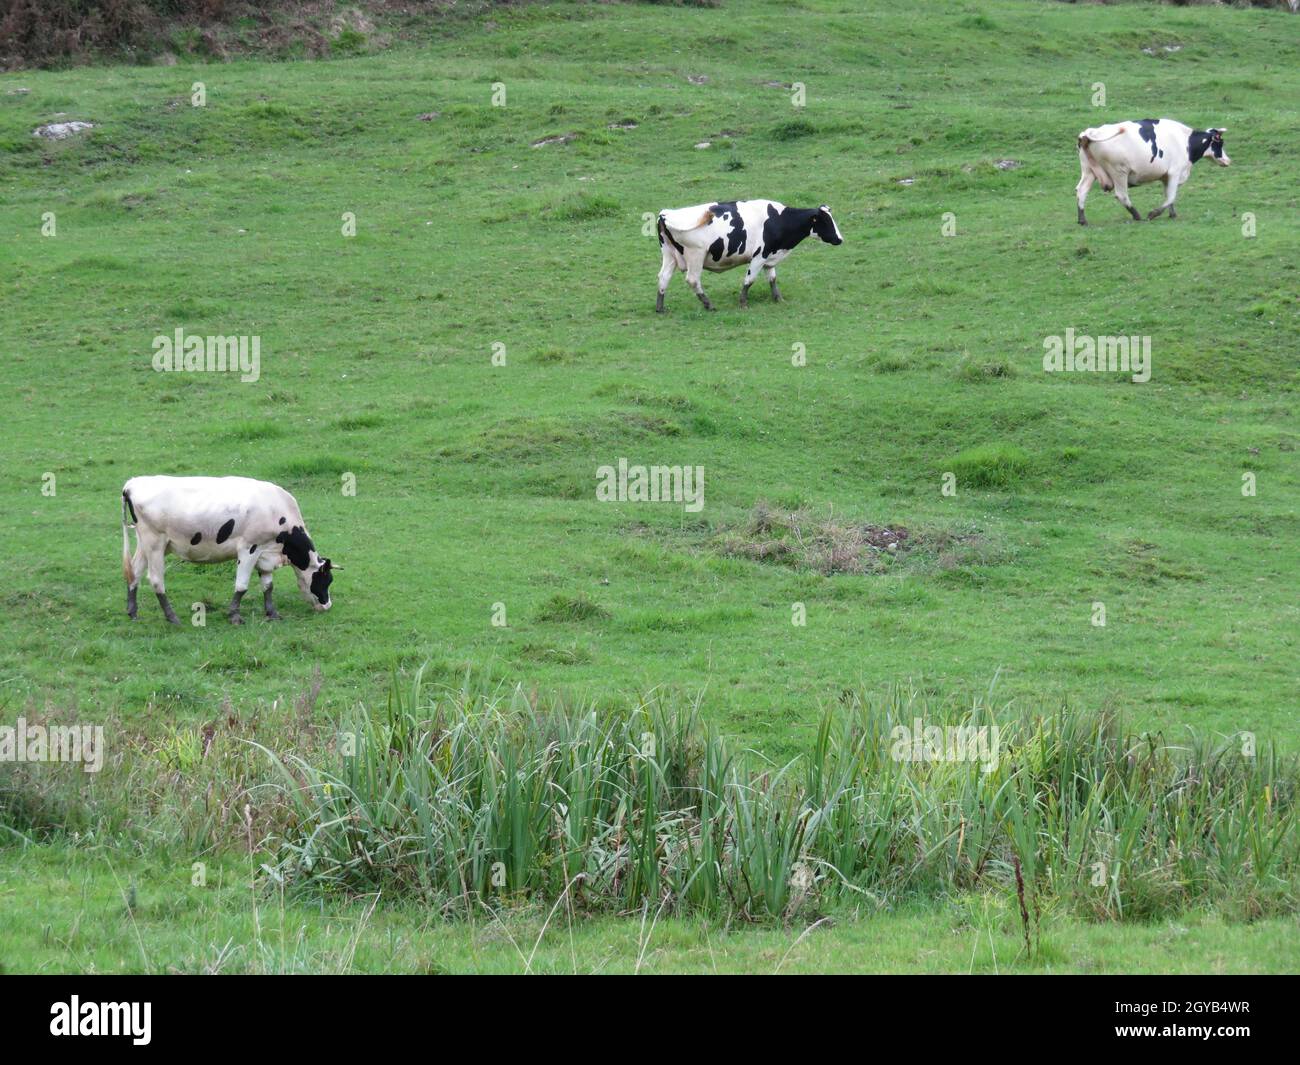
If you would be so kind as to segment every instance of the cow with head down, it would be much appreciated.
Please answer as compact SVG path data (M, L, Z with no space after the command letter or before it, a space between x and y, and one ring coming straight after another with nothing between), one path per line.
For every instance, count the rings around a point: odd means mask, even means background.
M662 254L656 311L663 313L666 288L676 271L685 272L686 281L708 311L715 309L701 285L702 270L720 272L746 265L739 306L748 307L748 291L760 272L765 272L775 302L782 299L776 280L776 266L806 238L812 235L833 246L844 241L827 205L809 209L792 208L775 201L758 199L712 203L658 213L658 236Z
M1212 159L1217 165L1227 167L1232 163L1224 148L1224 127L1197 130L1170 119L1146 119L1110 124L1082 131L1077 138L1082 175L1077 186L1078 223L1086 226L1085 201L1094 181L1100 182L1103 190L1112 192L1136 222L1143 218L1132 204L1128 194L1129 187L1160 180L1164 185L1164 202L1146 216L1151 221L1167 210L1171 219L1178 217L1174 205L1179 187L1189 179L1194 164L1202 158Z
M293 568L302 595L317 612L332 607L329 590L335 566L317 552L293 495L275 484L241 477L195 477L145 476L128 479L122 490L123 530L123 566L127 587L127 616L136 619L138 583L146 573L168 623L180 624L166 596L163 561L168 553L198 564L236 561L235 591L227 613L232 624L241 624L240 603L255 569L259 573L267 619L280 620L272 598L272 573L286 563ZM135 527L137 547L132 557L128 529Z

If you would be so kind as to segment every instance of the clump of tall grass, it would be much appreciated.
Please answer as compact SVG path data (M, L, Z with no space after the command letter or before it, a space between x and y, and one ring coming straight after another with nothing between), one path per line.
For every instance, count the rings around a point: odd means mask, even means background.
M383 710L356 709L340 720L337 750L328 765L273 755L296 830L285 835L268 870L276 880L303 890L383 891L420 897L448 915L527 899L587 912L693 911L756 919L784 918L846 900L882 907L898 900L982 889L1017 893L1027 925L1049 897L1101 920L1170 914L1191 903L1223 904L1243 915L1295 911L1300 846L1296 815L1300 767L1267 746L1246 758L1236 740L1191 739L1178 745L1128 731L1114 714L1098 712L1017 713L979 699L961 709L937 704L921 690L899 687L875 699L855 694L823 716L807 753L779 766L735 749L699 719L698 704L673 703L652 692L620 710L527 696L524 691L426 690L418 673L408 684L395 684ZM910 761L897 756L895 728L926 724L1000 729L994 761Z

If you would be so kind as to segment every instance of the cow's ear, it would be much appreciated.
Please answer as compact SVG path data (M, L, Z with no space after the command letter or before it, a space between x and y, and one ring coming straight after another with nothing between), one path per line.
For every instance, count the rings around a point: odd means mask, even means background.
M830 213L830 208L824 204L819 206L819 211L823 213L829 215Z

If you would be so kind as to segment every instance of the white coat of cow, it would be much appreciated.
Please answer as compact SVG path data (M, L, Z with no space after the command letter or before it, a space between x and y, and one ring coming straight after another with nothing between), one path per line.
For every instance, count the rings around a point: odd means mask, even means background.
M329 590L333 568L329 559L320 556L309 536L297 502L289 492L272 483L241 477L197 477L145 476L128 479L122 490L123 526L123 565L127 586L127 614L134 620L137 613L136 594L139 581L146 573L168 623L180 624L166 596L163 561L169 552L196 564L236 561L235 595L227 611L232 624L242 623L239 606L254 570L259 573L267 619L279 620L272 596L272 572L284 563L293 566L302 595L317 611L331 608ZM137 548L132 557L128 529L136 529Z
M773 200L757 199L714 203L661 211L658 216L658 236L662 254L656 311L663 313L665 291L675 272L684 271L686 281L708 311L715 309L701 285L702 270L720 272L747 264L740 299L740 307L748 307L747 293L761 271L766 273L774 301L781 301L775 268L805 238L814 234L828 244L839 245L844 241L827 205L809 209L791 208Z
M1164 182L1164 202L1148 214L1147 220L1154 219L1167 209L1171 218L1177 217L1174 205L1179 187L1188 180L1194 163L1207 156L1226 168L1231 162L1222 144L1225 127L1196 130L1179 122L1165 118L1114 123L1081 131L1077 141L1082 174L1077 186L1078 224L1086 225L1085 202L1093 181L1099 181L1104 191L1111 191L1137 222L1142 216L1131 204L1128 188L1158 180Z

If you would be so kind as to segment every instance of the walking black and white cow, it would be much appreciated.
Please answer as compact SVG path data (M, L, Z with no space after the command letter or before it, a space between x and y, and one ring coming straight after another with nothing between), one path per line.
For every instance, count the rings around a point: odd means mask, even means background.
M702 270L720 272L747 264L740 299L741 308L748 306L748 292L761 270L766 273L774 301L781 301L775 268L803 240L813 234L832 246L844 241L827 205L809 209L792 208L771 200L759 199L706 204L658 213L658 237L662 253L656 310L663 313L665 291L676 270L685 272L686 281L708 311L715 309L701 285Z
M1129 199L1128 188L1158 180L1164 183L1164 202L1146 216L1148 220L1154 219L1167 209L1171 218L1177 218L1174 204L1179 186L1188 180L1194 163L1207 156L1225 168L1231 163L1223 144L1224 127L1197 130L1170 119L1145 119L1105 125L1081 131L1077 141L1082 173L1077 187L1078 223L1086 226L1085 203L1088 192L1094 181L1099 181L1104 191L1112 191L1136 222L1143 220Z
M267 619L280 620L272 599L272 572L287 563L293 566L303 597L318 611L331 609L329 590L334 566L316 551L293 495L275 484L241 477L195 477L145 476L128 479L122 490L123 526L123 565L127 586L127 615L134 620L137 613L137 589L141 576L146 573L168 623L180 624L167 598L164 581L164 558L169 552L196 564L236 560L235 592L227 612L231 623L241 624L240 603L254 570L259 573ZM131 557L128 528L136 528L137 549Z

